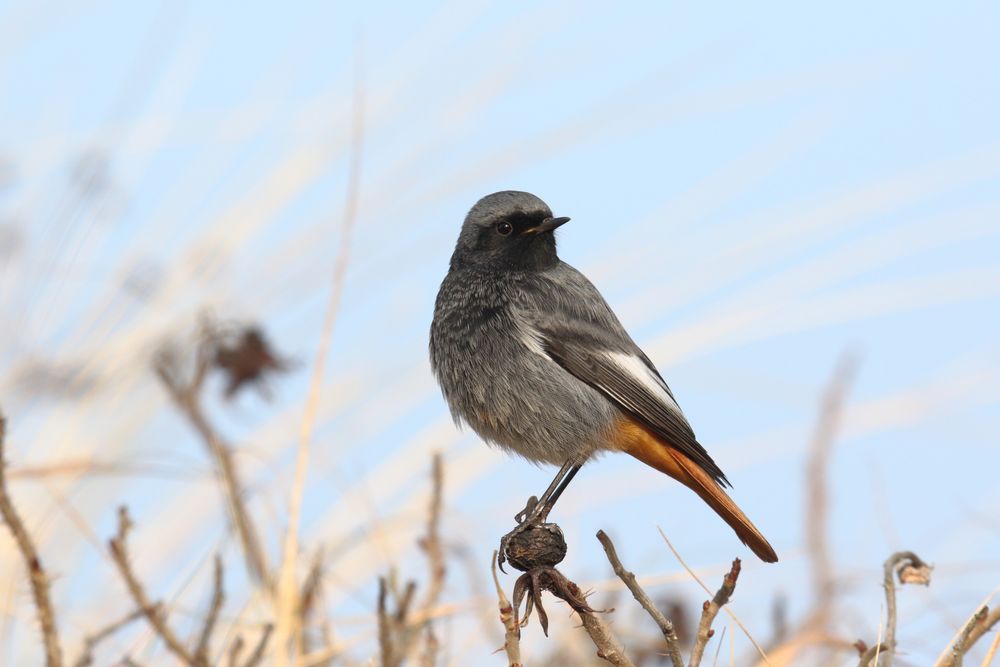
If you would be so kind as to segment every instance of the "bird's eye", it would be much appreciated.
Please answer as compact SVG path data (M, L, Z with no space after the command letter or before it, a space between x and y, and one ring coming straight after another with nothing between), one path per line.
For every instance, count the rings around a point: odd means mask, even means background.
M496 228L497 232L502 236L506 236L512 233L513 227L511 223L504 221L497 223Z

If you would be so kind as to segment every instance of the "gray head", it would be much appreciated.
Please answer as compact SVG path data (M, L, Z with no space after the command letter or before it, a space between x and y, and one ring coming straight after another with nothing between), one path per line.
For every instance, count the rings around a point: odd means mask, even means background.
M498 270L542 270L557 264L554 230L570 218L554 218L550 209L541 199L527 192L501 191L483 197L474 205L465 218L451 261L451 269L457 269L473 266Z

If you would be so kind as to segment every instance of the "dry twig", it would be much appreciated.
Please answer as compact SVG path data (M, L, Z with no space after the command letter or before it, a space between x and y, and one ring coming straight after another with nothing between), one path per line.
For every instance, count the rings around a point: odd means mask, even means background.
M144 610L138 609L124 617L93 634L87 636L84 640L84 646L80 656L74 663L74 667L90 667L93 663L94 658L93 653L96 647L99 643L127 625L144 616Z
M4 452L4 446L6 431L6 418L0 413L0 513L11 532L26 568L33 597L46 655L46 666L51 667L59 667L63 664L55 612L51 601L48 576L43 567L35 545L28 531L16 510L7 488L5 475L6 463Z
M185 665L201 665L207 663L200 663L169 625L161 605L150 600L143 585L133 571L127 548L127 536L133 525L128 515L127 507L121 506L118 515L118 530L116 536L108 541L111 555L136 605L143 613L152 629L161 639L169 650Z
M884 643L877 643L861 652L858 664L858 667L873 667L878 664L879 656L887 658L891 653L889 645Z
M905 584L913 583L925 585L929 584L930 567L914 553L909 551L893 553L884 563L884 571L883 584L885 590L887 614L884 661L884 667L891 667L895 652L896 644L895 639L897 620L895 577L899 578L900 583Z
M217 554L214 560L213 581L213 591L208 610L195 651L196 659L206 664L210 664L209 652L211 639L225 596L223 586L223 566L221 558Z
M704 603L703 609L691 655L689 667L696 667L700 665L707 642L715 632L710 628L718 613L729 601L734 591L741 569L741 563L740 559L734 559L730 570L725 576L722 584L711 600Z
M950 651L936 663L935 667L962 667L964 657L967 651L987 632L1000 622L1000 607L990 610L987 606L983 606L973 615L963 628L957 640L953 643Z
M638 583L634 574L624 568L618 556L611 540L603 530L598 530L597 537L602 545L615 573L623 582L639 603L653 619L659 627L667 646L667 650L673 667L683 667L684 665L680 650L679 640L672 624L655 605Z
M597 656L617 667L635 667L634 663L626 656L621 643L606 624L598 617L596 611L581 611L577 611L581 619L584 628L597 648Z
M435 453L432 464L432 487L431 500L428 510L427 533L419 541L420 548L426 553L429 568L427 589L415 611L411 614L416 585L413 581L408 582L396 605L396 612L390 613L387 602L388 584L384 578L380 579L378 606L378 618L380 649L383 665L399 665L414 653L421 635L436 642L436 637L428 633L433 613L444 586L446 571L443 546L440 536L440 525L443 500L443 465L441 455ZM432 652L429 646L425 646L425 655Z
M359 63L355 90L350 158L340 241L333 268L330 297L325 310L319 345L313 363L310 384L299 432L292 486L289 495L288 525L285 532L282 557L276 589L277 615L276 640L276 664L280 667L290 664L298 656L289 654L289 647L294 653L298 643L289 641L298 636L301 631L296 613L298 608L297 561L299 554L299 528L302 502L309 462L312 434L319 407L320 393L328 355L346 280L354 228L358 214L364 131L364 92Z
M194 371L189 381L183 381L175 360L164 354L157 359L154 366L158 376L178 408L199 434L215 465L217 475L224 492L232 522L239 537L248 569L255 582L267 585L269 576L265 553L251 515L246 506L242 487L233 457L232 449L221 437L208 420L201 406L201 393L213 356L212 332L208 331L198 347Z
M823 394L819 416L809 450L809 456L805 473L807 509L805 526L807 548L811 570L814 605L814 610L806 624L812 630L824 632L829 624L836 585L835 572L829 552L828 537L828 512L829 500L827 469L842 417L844 402L857 371L858 361L854 355L846 354L839 363Z
M520 652L520 630L515 610L505 594L500 584L497 573L497 563L498 553L494 550L491 561L492 574L496 589L500 619L505 629L505 639L503 648L507 657L508 667L522 667Z

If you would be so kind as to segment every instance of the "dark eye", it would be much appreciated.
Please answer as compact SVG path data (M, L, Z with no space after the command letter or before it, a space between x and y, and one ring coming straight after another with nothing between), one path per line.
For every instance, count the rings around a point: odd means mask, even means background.
M497 223L496 228L497 232L502 236L506 236L512 233L513 227L511 223L504 221Z

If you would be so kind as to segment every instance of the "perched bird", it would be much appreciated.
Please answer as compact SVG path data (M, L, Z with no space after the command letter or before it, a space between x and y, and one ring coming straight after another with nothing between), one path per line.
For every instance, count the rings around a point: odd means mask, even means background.
M622 451L683 483L701 497L763 562L777 562L776 552L724 490L729 481L698 440L665 381L642 350L632 340L598 290L584 275L558 258L554 231L570 218L556 218L542 200L527 192L501 191L480 199L466 215L446 276L438 292L430 336L431 365L455 420L465 422L488 442L535 462L562 466L546 493L517 516L521 524L504 539L543 520L580 467L600 451Z

